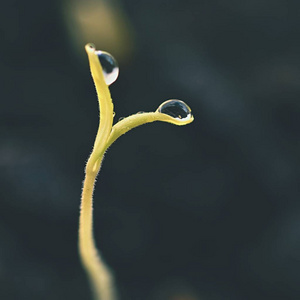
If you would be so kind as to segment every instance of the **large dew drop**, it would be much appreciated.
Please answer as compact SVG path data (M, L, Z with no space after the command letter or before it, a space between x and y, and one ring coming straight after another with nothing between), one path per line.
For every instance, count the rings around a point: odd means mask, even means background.
M117 61L115 60L113 56L108 53L104 51L95 51L98 57L102 67L105 81L107 85L111 85L114 81L115 82L118 77L119 73L119 69Z
M186 121L192 117L191 110L187 104L180 100L174 99L170 100L168 100L161 104L157 110L157 111L161 113L166 114L174 118L182 121Z

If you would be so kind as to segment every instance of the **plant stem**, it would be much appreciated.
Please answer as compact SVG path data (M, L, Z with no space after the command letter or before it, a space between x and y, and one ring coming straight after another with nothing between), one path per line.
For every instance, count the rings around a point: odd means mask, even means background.
M98 158L98 164L94 158L94 151L90 157L86 167L82 193L81 204L79 228L79 250L81 259L90 281L94 294L95 300L116 300L114 288L114 281L113 276L108 268L103 261L96 247L93 235L93 195L96 178L100 169L103 156L100 159L100 164Z

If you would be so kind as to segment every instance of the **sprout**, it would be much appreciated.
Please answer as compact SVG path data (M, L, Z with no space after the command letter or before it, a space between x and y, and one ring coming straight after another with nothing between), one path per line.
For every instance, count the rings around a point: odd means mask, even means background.
M86 166L82 193L81 204L79 230L79 250L82 263L88 275L94 294L96 300L116 300L117 298L114 286L114 279L108 267L106 266L96 248L93 233L93 217L92 213L93 195L96 178L99 172L105 151L123 134L134 128L144 124L156 121L168 122L177 125L185 125L191 123L193 119L190 108L183 101L174 99L166 101L160 105L155 112L148 112L138 113L122 119L113 126L114 109L108 85L115 81L118 75L118 70L117 63L110 54L102 51L96 51L94 44L87 44L85 47L89 60L91 72L97 92L100 112L100 119L99 126L93 149Z

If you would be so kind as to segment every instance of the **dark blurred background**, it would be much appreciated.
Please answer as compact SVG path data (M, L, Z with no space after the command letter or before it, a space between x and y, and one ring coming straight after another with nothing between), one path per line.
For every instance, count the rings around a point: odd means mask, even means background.
M80 196L85 164L92 147L98 124L98 106L84 46L88 42L94 42L98 49L109 51L119 60L120 72L118 80L111 87L116 113L115 120L138 111L153 111L164 101L171 98L182 99L191 106L196 121L187 126L179 127L164 123L155 123L138 128L116 142L107 153L96 187L94 211L96 241L105 259L114 271L122 300L213 300L300 299L300 211L299 196L300 136L300 42L300 2L296 0L206 1L187 0L115 1L96 0L32 1L2 1L0 13L0 71L1 81L0 138L1 201L0 220L0 299L79 299L91 299L88 283L78 258L77 237Z

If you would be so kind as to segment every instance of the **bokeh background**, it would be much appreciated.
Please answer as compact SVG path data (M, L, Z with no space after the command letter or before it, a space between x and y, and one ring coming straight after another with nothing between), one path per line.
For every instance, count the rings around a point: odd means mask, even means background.
M80 198L84 165L91 150L98 124L98 107L84 46L88 42L94 42L98 49L110 51L120 63L120 76L111 88L116 113L115 120L139 111L154 111L162 101L172 98L182 99L191 106L196 121L184 128L162 123L146 125L127 134L115 143L107 153L96 187L94 211L96 241L105 259L114 271L122 300L205 300L300 299L300 194L299 190L300 124L300 21L299 14L300 2L296 0L250 1L192 0L112 1L98 0L14 1L2 1L0 13L0 101L0 299L12 300L25 299L91 299L88 283L79 261L77 249L77 233Z

